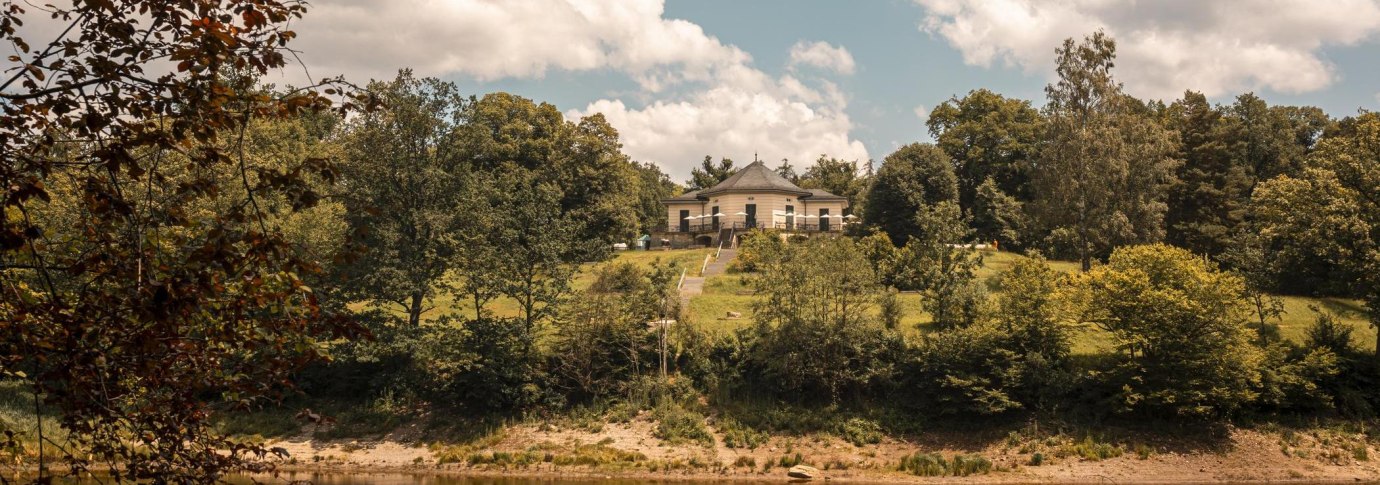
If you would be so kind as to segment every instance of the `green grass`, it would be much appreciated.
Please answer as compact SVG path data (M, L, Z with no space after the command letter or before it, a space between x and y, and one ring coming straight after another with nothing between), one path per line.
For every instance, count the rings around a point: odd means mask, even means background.
M19 449L0 447L0 460L22 463L37 456L39 423L42 424L44 453L49 457L61 455L60 446L68 446L66 432L61 428L53 409L44 406L36 416L34 395L28 383L17 380L0 381L0 432L8 431L14 433ZM17 452L21 457L14 457Z
M708 278L705 283L703 294L691 299L688 310L689 320L704 330L719 333L731 332L752 323L752 306L755 298L747 281L752 275L731 273ZM1314 306L1335 313L1340 321L1354 327L1353 340L1364 351L1375 349L1376 330L1368 324L1361 301L1338 298L1314 298L1299 296L1284 296L1284 313L1278 323L1282 337L1300 343L1317 316L1309 307ZM1074 355L1093 356L1105 354L1114 350L1111 336L1097 327L1078 327L1074 330L1073 351ZM917 336L933 331L930 316L921 310L921 295L908 292L899 295L905 312L901 325L906 334ZM1025 256L1016 253L983 251L983 266L977 272L977 276L984 281L989 280L1006 270ZM1049 261L1052 268L1062 272L1077 272L1080 264L1070 261ZM743 317L736 319L724 318L728 311L742 312Z
M663 264L674 263L687 270L687 277L699 274L706 256L713 253L714 249L691 249L689 250L625 251L618 252L607 262L582 264L570 284L572 290L582 290L590 286L594 279L594 269L600 265L616 262L630 262L644 268L650 268L659 259ZM442 294L428 302L422 315L423 319L433 319L449 314L472 317L474 311L472 303L462 297L457 300L454 295ZM521 308L515 300L500 297L488 303L486 309L497 317L521 317ZM404 315L402 308L395 304L383 304L378 307L400 317ZM351 305L351 309L358 310L370 307L365 303L356 303Z

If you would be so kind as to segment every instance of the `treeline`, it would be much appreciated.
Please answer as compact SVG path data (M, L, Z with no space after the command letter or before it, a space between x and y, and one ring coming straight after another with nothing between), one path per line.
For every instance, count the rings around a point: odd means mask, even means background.
M951 210L973 231L971 235L949 234L950 242L996 243L1002 250L1037 250L1052 258L1080 261L1085 271L1123 245L1166 243L1209 258L1220 266L1245 275L1251 288L1265 292L1365 299L1373 322L1380 322L1380 192L1380 115L1369 112L1334 120L1317 107L1271 106L1254 94L1242 94L1226 105L1215 105L1193 90L1170 102L1140 100L1125 94L1113 73L1115 43L1099 31L1080 42L1068 40L1057 50L1059 80L1047 87L1044 108L982 89L946 101L933 110L926 124L936 142L909 144L886 156L873 174L871 163L842 162L825 157L801 176L785 161L777 172L806 186L821 187L848 198L865 223L856 230L858 236L879 230L901 247L924 230L916 214ZM694 173L689 187L709 186L732 172L731 164L713 165L708 158Z

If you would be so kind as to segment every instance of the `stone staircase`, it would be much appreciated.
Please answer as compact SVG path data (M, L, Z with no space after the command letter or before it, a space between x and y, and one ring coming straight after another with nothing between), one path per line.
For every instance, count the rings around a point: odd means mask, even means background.
M712 260L704 269L703 277L716 276L724 273L729 262L731 262L736 255L736 249L724 249L720 251L718 260Z
M699 276L686 276L681 286L680 291L681 300L683 306L688 306L690 299L695 296L702 294L703 290L703 286L706 278L723 274L726 270L727 265L731 262L736 255L736 249L722 249L719 253L719 257L709 262L704 268L703 275Z

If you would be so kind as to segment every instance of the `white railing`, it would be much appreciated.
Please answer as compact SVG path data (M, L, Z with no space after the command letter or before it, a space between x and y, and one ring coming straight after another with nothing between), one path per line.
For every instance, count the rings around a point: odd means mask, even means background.
M705 270L706 270L712 256L710 255L706 255L706 257L703 262L701 270L699 274L704 277Z
M678 290L682 289L685 278L686 273L687 269L683 269L682 274L680 278L677 286L677 290Z

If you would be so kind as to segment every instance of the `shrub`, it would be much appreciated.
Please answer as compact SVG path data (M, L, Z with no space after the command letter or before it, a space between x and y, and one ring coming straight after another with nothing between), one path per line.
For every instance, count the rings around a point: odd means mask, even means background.
M780 232L775 230L754 229L740 236L740 240L735 258L730 264L729 269L736 272L753 272L760 271L768 262L777 258L786 250L787 244L782 238Z
M911 406L936 411L941 414L967 414L988 415L1001 413L1023 407L1013 394L1020 381L1021 368L1017 354L1003 347L1005 337L989 325L979 325L971 327L951 329L932 334L915 348L906 386L912 396Z
M719 430L723 435L724 445L728 448L739 448L754 449L766 443L770 437L768 433L756 430L745 426L731 418L722 418L719 423Z
M1056 454L1061 457L1075 456L1090 461L1098 461L1106 459L1118 457L1124 455L1124 449L1119 446L1096 441L1089 434L1083 440L1065 445L1059 448Z
M984 474L989 473L992 467L991 461L980 455L970 454L968 455L955 455L952 461L950 469L950 473L955 476L967 476L975 474Z
M974 454L963 454L955 455L951 461L946 459L938 453L924 453L918 452L902 458L898 470L916 475L929 477L956 476L960 477L976 474L985 474L991 472L992 464L990 460L980 455Z
M1305 347L1312 349L1325 349L1336 355L1348 355L1354 351L1352 340L1353 327L1342 323L1337 320L1334 314L1321 310L1315 306L1309 306L1317 315L1314 323L1306 329L1305 338Z
M862 395L875 383L888 381L893 376L895 360L901 346L900 336L876 323L872 308L880 287L852 239L814 239L806 244L791 246L777 259L764 266L753 284L760 298L754 308L756 323L744 336L748 347L742 367L760 388L800 401L837 401L843 394Z
M839 427L838 432L842 438L856 446L863 446L867 444L875 444L880 442L882 437L882 432L880 427L877 422L870 420L859 418L850 418L842 423Z
M435 397L441 402L454 401L470 408L490 412L519 412L541 402L543 374L533 337L520 319L484 318L467 321L458 329L453 327L448 319L443 319L430 328L430 336L424 341L417 361L418 371L432 377Z
M1253 387L1259 380L1260 351L1251 344L1244 284L1238 276L1219 271L1214 264L1185 250L1161 244L1118 248L1107 263L1079 276L1081 310L1088 320L1110 333L1121 352L1119 365L1113 370L1107 383L1118 390L1115 397L1118 408L1199 417L1224 416L1254 399Z
M914 475L921 476L935 477L944 476L948 473L949 465L942 455L935 453L923 453L917 452L917 453L903 457L898 468L899 471L908 472Z
M671 403L663 403L654 410L653 416L657 421L657 425L653 433L655 437L672 444L691 443L698 443L705 446L713 446L713 438L704 425L704 417L700 413L688 410L677 404Z

